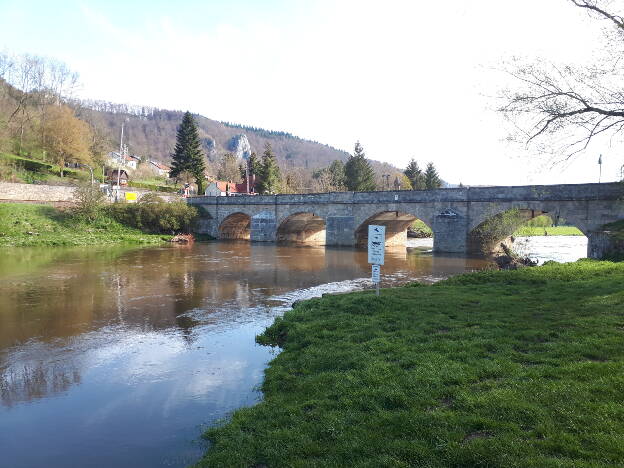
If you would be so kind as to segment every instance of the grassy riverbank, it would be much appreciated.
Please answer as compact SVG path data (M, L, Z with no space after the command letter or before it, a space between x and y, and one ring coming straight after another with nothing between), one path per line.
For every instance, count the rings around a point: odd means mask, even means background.
M0 247L25 246L69 246L92 245L135 244L154 244L163 242L171 237L157 234L147 234L138 229L123 225L103 213L94 222L89 222L68 212L46 205L2 203L0 207Z
M432 286L407 287L384 290L379 298L367 291L306 301L277 321L258 339L261 343L283 346L283 351L270 363L263 386L264 400L254 407L238 410L227 423L206 433L215 444L198 466L233 466L304 467L313 466L394 467L420 466L435 467L616 467L624 462L624 293L624 263L581 261L569 265L554 264L516 271L491 271L459 276Z
M548 227L530 226L523 226L514 233L514 236L546 236L544 235L553 236L584 236L584 234L577 228L573 226L552 226Z

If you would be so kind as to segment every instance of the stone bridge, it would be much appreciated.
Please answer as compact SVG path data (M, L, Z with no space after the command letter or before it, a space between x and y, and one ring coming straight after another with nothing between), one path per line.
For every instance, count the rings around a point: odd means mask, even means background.
M201 196L188 199L188 203L202 208L202 216L197 228L198 233L208 234L219 239L244 239L267 242L284 241L306 242L337 246L365 245L368 224L386 225L386 240L388 245L405 244L407 227L416 219L420 219L430 227L434 234L434 252L466 253L482 253L484 249L482 238L483 226L490 226L489 221L511 211L522 216L523 221L545 213L579 228L588 238L588 257L598 258L611 249L611 240L602 227L606 224L624 219L624 184L616 183L598 184L455 188L424 191L339 192L314 194L272 195L219 197ZM489 243L496 245L511 234L517 226L498 227Z

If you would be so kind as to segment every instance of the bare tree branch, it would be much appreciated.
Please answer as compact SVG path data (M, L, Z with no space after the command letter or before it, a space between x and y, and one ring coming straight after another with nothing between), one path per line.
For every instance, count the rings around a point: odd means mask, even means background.
M553 153L559 153L565 160L586 149L597 136L610 135L612 139L620 133L624 125L624 69L621 64L624 56L624 35L619 35L617 41L609 41L604 45L607 59L583 68L547 62L539 59L530 64L516 64L506 71L517 83L516 89L502 92L503 103L498 109L515 127L515 131L524 141L526 145L537 145L542 149L550 149ZM610 0L568 0L574 5L590 12L594 18L607 19L619 32L624 32L624 17L611 10Z

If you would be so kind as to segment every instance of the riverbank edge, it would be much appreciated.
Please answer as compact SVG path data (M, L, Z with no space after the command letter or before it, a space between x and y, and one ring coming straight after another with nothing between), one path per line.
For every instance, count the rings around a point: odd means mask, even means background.
M541 267L510 271L486 271L460 275L430 286L416 284L383 290L379 298L370 291L331 295L298 303L256 338L260 344L282 347L281 353L268 364L262 386L264 401L252 407L240 409L227 421L206 431L204 436L214 444L197 466L573 466L616 466L624 457L624 414L612 414L624 386L619 376L624 368L624 296L620 293L624 272L624 264L605 261L583 260L569 264L548 263Z
M35 247L50 247L126 245L155 245L168 243L172 236L160 234L150 234L131 227L125 226L107 217L102 218L96 223L91 223L77 219L73 219L63 216L63 212L49 205L41 204L0 203L0 248Z

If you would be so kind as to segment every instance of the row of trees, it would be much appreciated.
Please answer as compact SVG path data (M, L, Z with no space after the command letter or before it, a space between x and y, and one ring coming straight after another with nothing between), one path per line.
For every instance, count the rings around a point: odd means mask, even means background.
M408 179L413 190L427 190L436 189L442 187L442 181L438 174L437 170L432 162L428 163L426 168L423 172L416 161L412 158L404 172L404 174Z
M344 190L355 191L369 191L389 189L420 190L436 189L442 187L442 181L433 163L428 164L426 170L422 171L416 161L412 159L403 173L383 174L379 181L360 143L356 142L353 155L352 154L344 165L341 161L335 161L328 167L314 173L314 177L318 183L320 191L340 191ZM393 176L393 183L389 180Z
M20 155L27 155L58 164L63 176L63 169L67 163L91 164L102 159L107 143L101 132L89 122L78 118L74 109L66 104L70 98L78 83L78 75L61 62L51 59L28 55L11 55L7 53L0 53L0 150L10 151Z

